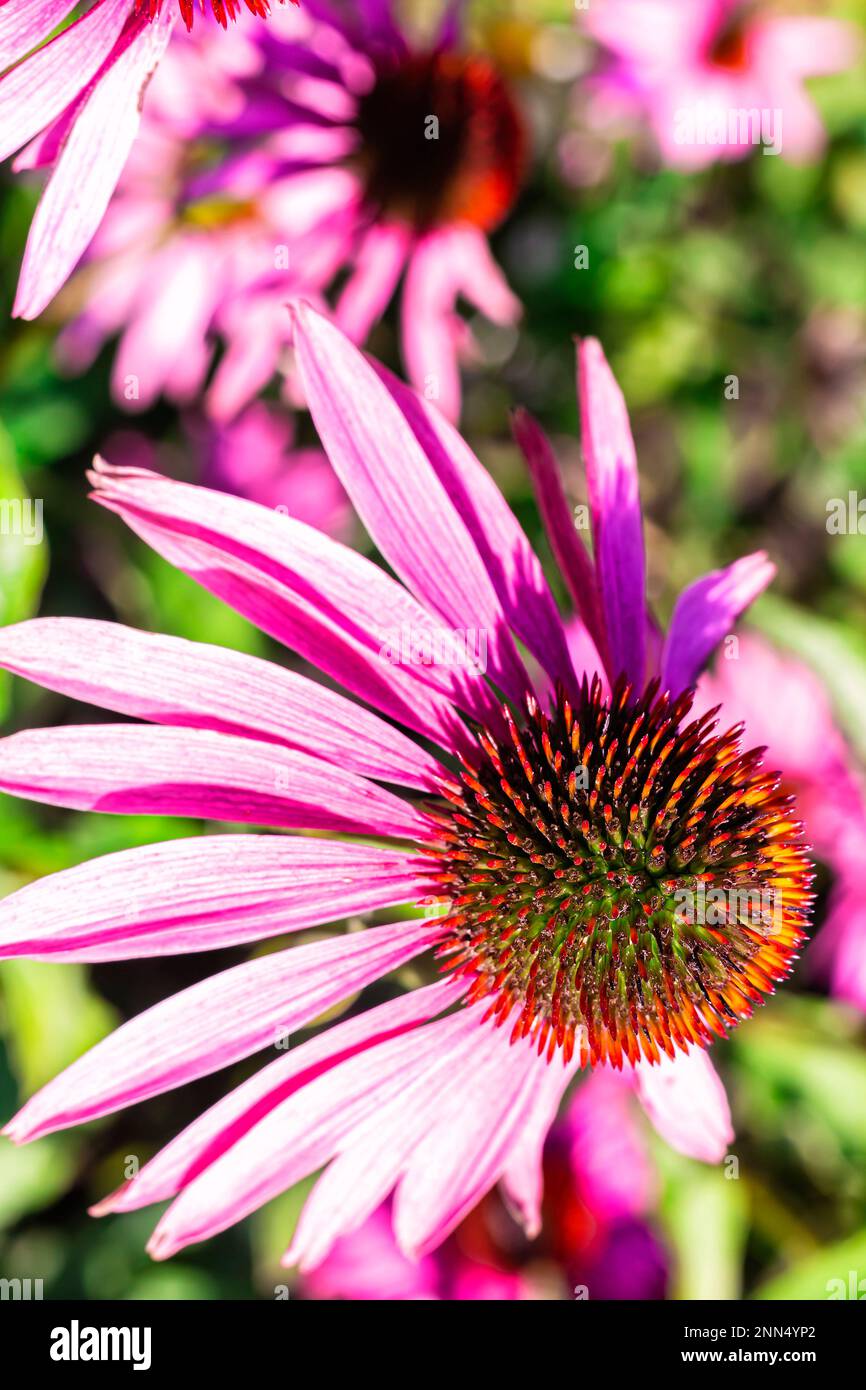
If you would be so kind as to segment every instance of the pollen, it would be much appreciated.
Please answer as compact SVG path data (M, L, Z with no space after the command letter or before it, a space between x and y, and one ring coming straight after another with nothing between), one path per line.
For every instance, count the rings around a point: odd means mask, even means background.
M477 750L453 779L444 781L435 816L441 832L437 849L439 893L446 903L443 968L467 976L469 1001L488 1000L486 1016L510 1027L513 1041L530 1036L550 1062L559 1050L565 1062L578 1052L582 1064L654 1062L723 1037L789 974L808 921L813 873L791 797L780 790L780 776L763 768L763 749L743 751L741 726L717 733L717 709L690 720L693 691L672 699L653 681L637 699L623 680L606 699L597 676L572 703L560 689L546 714L533 697L518 721L506 707L497 735L477 729Z

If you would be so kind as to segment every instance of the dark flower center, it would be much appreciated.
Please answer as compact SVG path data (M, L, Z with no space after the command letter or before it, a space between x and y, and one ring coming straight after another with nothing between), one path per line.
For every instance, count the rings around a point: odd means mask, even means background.
M742 72L748 68L750 49L747 16L741 13L734 16L718 31L711 44L708 55L710 63L714 66L730 72Z
M362 137L360 159L368 203L375 212L396 216L420 232L441 223L464 220L487 230L501 220L514 201L524 165L524 134L516 108L500 75L487 59L438 52L412 56L380 69L374 86L361 100L356 124Z
M812 873L789 797L780 791L778 775L762 770L762 750L741 751L739 727L714 735L716 710L686 724L693 693L672 700L653 683L637 701L622 681L607 702L597 679L583 687L575 707L561 692L547 716L533 699L520 726L506 712L507 739L478 732L478 755L443 792L440 885L449 902L449 936L441 949L449 967L470 977L469 999L490 998L490 1012L500 1022L512 1018L512 1040L530 1034L549 1060L560 1046L567 1061L577 1049L583 1063L657 1060L724 1035L790 972L810 906Z

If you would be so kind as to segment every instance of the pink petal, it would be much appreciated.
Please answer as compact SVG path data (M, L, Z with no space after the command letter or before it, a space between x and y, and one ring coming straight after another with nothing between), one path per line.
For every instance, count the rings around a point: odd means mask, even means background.
M350 1124L342 1127L338 1139L331 1140L329 1158L336 1150L337 1156L317 1183L305 1205L292 1244L282 1262L287 1265L298 1263L303 1270L313 1268L328 1254L335 1240L360 1226L370 1216L398 1180L417 1144L430 1128L453 1089L452 1077L460 1073L462 1097L467 1053L476 1061L467 1040L467 1031L486 1056L485 1040L480 1035L478 1010L464 1010L417 1031L400 1056L400 1087L377 1087L365 1104L357 1105Z
M458 981L447 979L410 992L332 1026L260 1069L202 1114L151 1159L133 1179L99 1205L94 1214L135 1210L178 1194L276 1108L320 1076L360 1052L364 1052L436 1015L455 1001L465 987Z
M518 321L522 308L493 260L485 237L478 229L465 225L452 225L424 236L417 244L408 263L401 312L402 348L409 378L421 392L434 386L436 403L449 420L458 420L461 401L458 350L466 335L466 326L455 310L461 294L495 322L508 325Z
M678 598L671 621L664 649L662 669L662 684L675 695L694 684L718 643L728 634L743 611L754 601L773 579L776 569L761 550L740 559L724 569L712 572L689 586Z
M338 1062L282 1101L185 1188L158 1225L148 1249L156 1258L166 1258L186 1244L208 1238L239 1220L329 1161L368 1117L380 1116L391 1099L400 1107L407 1098L407 1087L417 1078L445 1065L451 1054L442 1043L458 1026L451 1018L388 1039ZM355 1167L356 1199L365 1191L373 1175Z
M685 1155L711 1163L720 1162L725 1156L734 1137L729 1107L724 1087L705 1050L694 1048L688 1054L678 1053L674 1061L664 1056L659 1064L637 1063L632 1072L639 1099L655 1129L674 1148Z
M381 569L357 553L296 520L244 499L178 483L143 470L116 469L99 460L92 478L98 501L121 514L128 525L161 555L193 577L260 627L305 657L369 703L417 731L450 747L459 736L459 726L446 692L464 697L474 709L484 692L481 685L470 691L455 670L444 665L398 664L388 658L391 647L400 642L401 633L436 636L434 620Z
M158 19L145 25L124 48L119 44L117 54L77 113L38 207L28 238L14 310L15 315L29 319L36 317L63 285L89 243L104 214L137 133L145 87L169 40L173 21L166 9ZM0 82L0 104L3 98L4 84Z
M563 1125L569 1144L572 1170L582 1200L601 1224L606 1225L623 1218L637 1217L649 1210L655 1196L656 1180L647 1149L646 1139L628 1077L608 1066L597 1067L580 1085L567 1111Z
M336 777L331 766L305 753L209 731L121 724L115 725L76 725L23 731L0 741L0 789L13 795L54 805L116 813L188 816L290 828L316 829L429 839L428 823L408 802L348 771Z
M129 409L143 411L151 406L163 390L179 403L192 398L204 383L213 350L206 336L225 289L221 283L226 273L220 253L212 251L213 239L191 235L173 239L151 263L150 275L129 326L124 333L112 369L113 395ZM125 399L123 386L131 377L138 382L138 396L132 401Z
M543 1193L543 1152L548 1133L554 1122L565 1091L580 1066L577 1058L565 1067L555 1058L536 1078L531 1105L513 1145L502 1178L503 1188L523 1224L529 1239L535 1238L541 1230L541 1205Z
M395 1197L394 1228L399 1246L412 1258L417 1258L439 1245L504 1172L526 1121L532 1112L536 1089L546 1064L528 1038L511 1045L506 1027L496 1029L488 1052L478 1038L473 1040L463 1063L459 1096L449 1089L445 1103L436 1107L434 1124L412 1153ZM558 1059L551 1065L562 1069Z
M5 160L53 121L77 96L96 73L116 42L130 14L130 0L101 0L92 9L47 44L0 78L0 161Z
M297 310L296 349L307 402L328 456L367 529L386 559L419 599L460 632L485 632L490 676L513 699L520 701L528 685L494 588L463 521L451 503L404 416L371 365L337 328L303 305Z
M586 631L585 641L596 649L595 668L601 669L600 653L606 650L606 642L594 566L586 548L577 533L573 515L567 503L556 459L549 441L539 425L526 410L515 411L513 426L515 438L525 457L534 483L539 506L557 563L570 591Z
M586 338L579 346L578 367L582 441L593 529L595 560L605 619L612 673L624 672L637 689L643 687L645 672L645 562L636 455L624 399L597 340Z
M335 312L335 323L355 342L362 343L381 316L392 297L404 265L408 249L409 235L401 226L374 225L364 238L356 258L355 268L340 295Z
M258 958L213 976L159 1003L116 1030L39 1091L9 1123L3 1133L18 1143L111 1113L222 1068L284 1038L348 996L427 949L442 932L435 924L414 920L312 943Z
M509 625L554 681L558 679L570 687L574 677L562 621L540 562L498 486L453 425L440 412L378 363L373 364L395 399L470 534L495 587Z
M73 0L30 0L28 11L24 12L20 4L7 3L0 10L0 73L31 51L55 29L70 13L73 7Z
M215 730L297 748L347 771L425 790L432 789L440 765L411 740L373 714L317 682L269 662L225 648L137 630L119 624L86 619L41 618L0 629L0 667L74 699L156 723Z
M755 27L754 42L760 57L775 71L781 71L791 76L805 77L830 74L846 69L856 62L863 49L862 31L853 23L810 15L792 16L770 16Z
M308 838L244 835L225 835L165 842L112 853L37 880L0 900L0 957L26 956L68 960L108 961L215 949L340 920L350 915L417 900L433 889L418 857L376 847Z

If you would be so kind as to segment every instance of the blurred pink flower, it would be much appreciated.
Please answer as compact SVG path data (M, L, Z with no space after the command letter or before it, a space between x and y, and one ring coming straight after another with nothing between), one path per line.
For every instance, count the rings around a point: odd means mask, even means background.
M181 815L320 834L309 836L219 834L126 850L34 882L0 902L0 955L103 962L236 946L406 903L425 914L264 954L205 979L124 1024L29 1100L5 1130L18 1143L97 1118L276 1046L281 1054L206 1111L99 1208L121 1212L173 1198L149 1245L160 1259L224 1229L321 1168L285 1260L310 1270L394 1193L393 1224L402 1253L421 1258L436 1248L499 1181L531 1236L540 1230L544 1142L571 1079L587 1064L624 1067L650 1120L683 1151L718 1160L731 1136L725 1093L703 1048L746 1016L788 970L809 914L811 877L787 796L733 730L716 734L713 719L690 720L691 686L717 643L774 572L759 554L696 581L681 595L662 645L647 609L637 462L624 401L598 343L588 340L578 350L582 434L594 544L592 556L575 530L546 437L524 412L515 425L533 473L550 539L585 628L583 679L573 669L562 621L536 554L491 478L443 415L368 359L327 318L299 305L294 350L320 442L389 571L297 520L234 497L98 461L91 476L96 497L154 549L358 698L234 651L91 620L39 618L0 633L0 665L22 677L137 721L24 730L0 742L0 790L53 805L135 814ZM735 917L697 932L673 910L670 893L700 880L786 886L784 921L770 934ZM284 1041L363 988L435 948L444 977L344 1019L286 1051ZM542 709L515 639L531 653L557 693ZM439 639L483 633L484 657Z
M486 234L510 211L524 164L524 135L518 112L498 72L486 57L460 54L456 9L450 8L429 47L409 46L385 3L360 7L343 0L317 0L297 11L275 13L268 24L239 24L229 45L206 24L176 39L149 89L141 133L82 271L67 297L66 311L75 315L59 346L69 366L85 367L109 336L121 335L113 373L113 395L131 410L144 409L162 392L179 402L198 395L209 375L217 340L227 345L210 385L207 408L214 417L227 420L288 364L288 296L300 293L322 306L336 278L348 272L336 298L335 319L355 341L364 342L403 280L400 337L411 380L453 419L460 409L459 357L473 348L468 324L455 310L459 296L498 324L512 324L521 310L490 253Z
M855 26L833 19L799 15L786 17L765 4L744 3L740 0L595 0L579 17L604 50L604 62L593 83L598 114L621 108L648 116L666 163L690 170L721 160L740 160L759 143L795 162L817 158L825 144L825 130L804 85L804 79L845 69L856 60L860 44Z
M202 460L201 483L278 510L337 539L347 540L352 530L351 504L325 453L319 448L297 448L294 442L294 422L291 416L263 402L256 402L233 421L223 425L204 422L190 425Z
M863 881L863 865L866 860L866 778L854 754L837 725L826 690L816 673L796 658L778 651L762 638L751 634L740 636L731 658L718 660L712 672L705 673L698 684L696 707L703 710L722 702L727 714L744 722L749 741L766 745L770 758L797 797L798 808L815 853L834 873L826 921L808 956L828 976L833 993L866 1011L866 888Z
M136 136L145 91L164 53L178 12L189 28L193 22L194 0L97 0L61 32L49 37L77 11L74 0L4 0L0 14L0 162L20 150L15 170L52 169L34 219L26 247L14 312L25 318L35 318L59 291L89 243L104 214ZM210 0L212 16L223 26L241 10L240 0ZM244 0L247 9L258 15L267 14L270 0Z

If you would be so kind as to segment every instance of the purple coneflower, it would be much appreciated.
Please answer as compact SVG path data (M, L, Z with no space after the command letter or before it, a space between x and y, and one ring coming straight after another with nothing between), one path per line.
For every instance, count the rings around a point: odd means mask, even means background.
M679 599L663 645L647 613L637 465L624 402L597 342L580 347L580 397L595 559L576 534L544 435L527 415L517 420L555 550L580 614L586 668L575 672L559 614L537 558L494 483L446 419L362 355L331 322L301 307L295 343L304 388L323 446L374 543L397 577L298 521L239 499L98 461L92 476L96 497L162 555L355 695L356 701L276 666L226 650L89 620L39 619L3 631L0 661L10 671L85 701L149 722L26 730L0 743L0 788L15 795L80 809L193 816L320 833L316 838L228 834L123 851L33 883L0 905L0 953L99 962L237 945L403 903L426 907L425 915L264 955L187 988L122 1026L34 1096L6 1128L17 1142L102 1116L258 1053L410 960L437 955L442 978L336 1024L275 1059L191 1124L99 1209L119 1212L174 1197L149 1246L159 1258L224 1229L306 1175L322 1169L286 1258L311 1268L394 1192L394 1229L404 1252L430 1251L498 1180L531 1231L539 1225L542 1144L570 1079L581 1064L629 1066L649 1116L686 1148L716 1159L730 1136L723 1091L702 1048L745 1017L788 971L808 918L810 872L790 799L734 729L718 733L713 713L690 719L691 687L718 640L773 574L762 554L696 581ZM772 919L732 906L709 922L681 908L712 886L728 902L742 891L774 896ZM535 694L517 639L551 680L550 697Z
M208 377L218 341L227 347L210 384L207 401L211 414L228 419L266 385L280 366L287 347L286 300L292 293L322 302L343 275L335 306L337 322L359 343L364 341L402 283L400 343L411 381L454 419L460 411L459 358L473 347L469 325L455 308L460 296L499 325L515 323L521 308L489 251L488 236L515 203L525 160L524 126L506 83L488 57L462 51L456 9L449 7L436 35L426 43L408 42L385 3L360 6L338 0L316 0L301 10L277 11L268 24L240 24L232 44L207 23L177 37L150 89L139 139L110 202L128 147L97 207L88 198L87 237L74 237L74 255L69 255L69 212L54 197L64 241L49 264L35 229L26 258L15 313L35 317L58 291L102 221L66 307L74 316L60 347L72 367L87 365L106 338L119 334L113 393L129 409L143 409L163 391L180 402L198 395ZM26 167L48 162L41 151Z
M594 0L580 19L604 49L604 62L594 84L600 107L625 106L649 121L665 163L686 169L702 168L718 160L742 160L761 142L769 152L796 162L815 159L824 147L827 133L806 87L807 78L840 71L854 64L861 45L854 25L823 16L780 13L776 6L741 0Z

